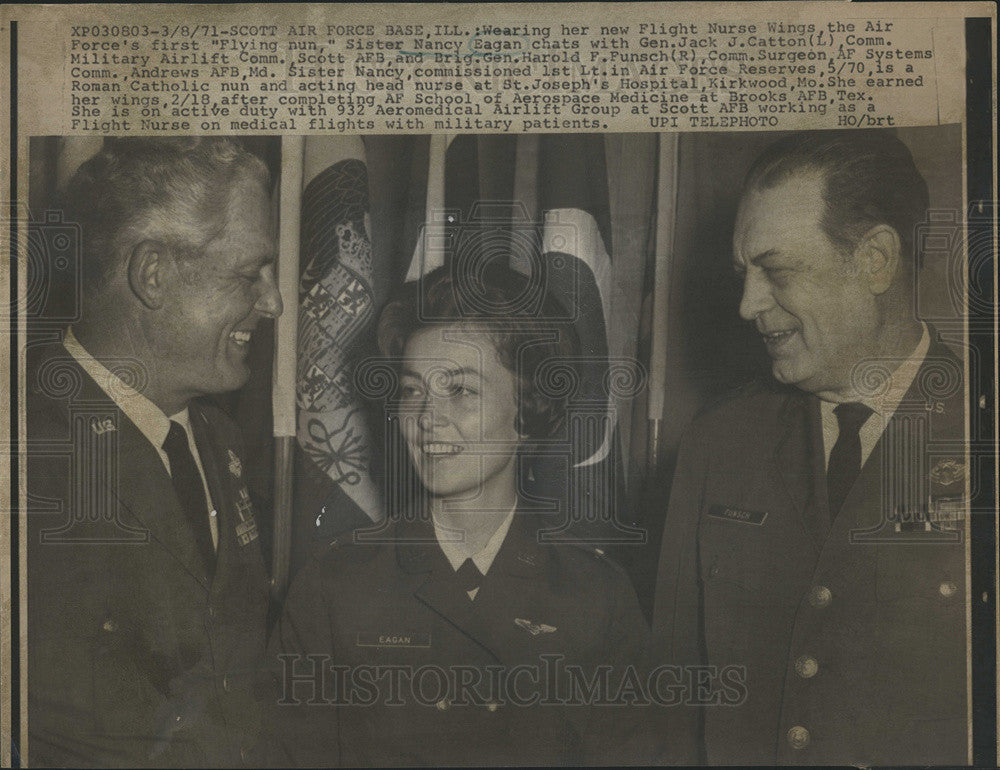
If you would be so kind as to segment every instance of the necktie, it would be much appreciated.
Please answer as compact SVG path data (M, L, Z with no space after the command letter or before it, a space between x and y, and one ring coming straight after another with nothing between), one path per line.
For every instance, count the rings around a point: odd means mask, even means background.
M872 409L862 403L844 403L837 406L834 411L838 421L839 434L830 456L827 472L828 498L831 521L836 518L844 502L860 471L861 465L861 446L859 432L862 425L872 415Z
M169 459L173 487L193 533L200 553L210 574L214 566L215 555L208 518L208 507L201 476L189 447L186 430L178 423L171 420L168 435L163 445Z
M480 588L483 577L484 577L471 558L466 558L455 574L455 579L463 590L467 592Z

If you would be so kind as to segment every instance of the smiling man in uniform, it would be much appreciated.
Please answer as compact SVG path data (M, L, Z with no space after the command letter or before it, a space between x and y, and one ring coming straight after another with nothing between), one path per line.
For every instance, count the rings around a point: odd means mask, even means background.
M259 733L260 713L254 690L264 647L267 583L235 425L204 397L238 389L248 381L248 345L260 322L282 313L275 282L267 169L261 160L227 139L112 139L74 175L68 194L68 220L81 224L83 277L82 315L57 342L28 350L28 754L34 765L173 766L233 766L248 760Z
M904 143L887 132L813 132L786 137L770 147L749 170L734 227L734 266L743 283L740 316L757 327L771 360L774 381L751 388L695 421L682 443L663 538L653 631L662 657L677 663L742 666L748 695L741 704L690 706L687 720L674 718L672 734L686 721L689 752L677 756L717 764L961 764L967 762L964 512L964 393L961 362L915 314L915 283L920 264L915 232L928 207L928 189Z

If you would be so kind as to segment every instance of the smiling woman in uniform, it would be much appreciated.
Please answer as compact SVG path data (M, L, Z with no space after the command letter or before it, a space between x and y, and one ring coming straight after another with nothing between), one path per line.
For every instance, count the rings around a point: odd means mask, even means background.
M647 647L645 623L626 573L597 550L574 542L545 543L539 530L557 530L561 522L539 514L519 492L520 467L533 441L557 439L564 418L562 405L541 392L535 379L543 362L573 355L574 346L568 324L554 324L541 287L506 268L486 269L472 281L458 280L444 267L405 287L385 308L379 326L378 345L397 373L397 392L389 413L422 488L418 501L401 505L386 528L345 537L314 557L295 580L272 643L272 657L280 662L284 703L279 732L292 763L328 765L560 764L649 761L643 709L621 706L622 672L630 665L642 675ZM608 667L608 685L584 695L579 683L590 683L599 667Z

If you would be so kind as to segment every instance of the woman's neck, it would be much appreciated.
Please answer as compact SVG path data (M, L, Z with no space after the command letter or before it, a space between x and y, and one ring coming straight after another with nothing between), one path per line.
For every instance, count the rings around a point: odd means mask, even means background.
M512 487L502 493L495 493L490 495L480 494L472 500L450 500L446 498L431 497L431 512L438 525L444 528L462 533L462 542L456 545L469 557L479 553L486 545L517 504L516 490Z

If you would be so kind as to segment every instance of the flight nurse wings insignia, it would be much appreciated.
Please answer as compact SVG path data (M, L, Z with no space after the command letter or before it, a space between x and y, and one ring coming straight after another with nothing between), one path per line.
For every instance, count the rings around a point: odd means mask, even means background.
M556 631L556 627L542 623L535 623L527 619L521 618L514 618L515 624L529 632L533 636L537 636L544 633L552 633Z

